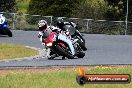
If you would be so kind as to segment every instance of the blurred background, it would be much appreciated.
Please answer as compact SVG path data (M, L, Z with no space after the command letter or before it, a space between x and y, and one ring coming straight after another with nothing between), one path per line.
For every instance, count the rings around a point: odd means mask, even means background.
M39 19L44 19L49 23L47 24L56 26L56 19L59 17L63 17L64 19L64 21L70 21L74 22L78 24L80 28L80 31L84 33L97 34L109 34L113 35L116 34L121 35L128 34L132 34L132 1L130 0L1 0L0 3L0 13L5 14L3 15L7 18L8 24L11 29L20 30L31 30L35 31L37 27L36 25Z

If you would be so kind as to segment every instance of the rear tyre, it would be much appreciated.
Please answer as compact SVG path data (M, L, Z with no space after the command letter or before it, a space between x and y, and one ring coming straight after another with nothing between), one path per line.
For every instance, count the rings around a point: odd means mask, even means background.
M7 28L5 31L8 36L11 37L13 36L11 31Z
M80 51L77 55L78 58L83 58L85 55L85 53L81 52Z
M63 56L68 58L69 59L73 59L74 57L74 56L65 51L61 46L57 45L56 47L56 51L59 52L57 53Z

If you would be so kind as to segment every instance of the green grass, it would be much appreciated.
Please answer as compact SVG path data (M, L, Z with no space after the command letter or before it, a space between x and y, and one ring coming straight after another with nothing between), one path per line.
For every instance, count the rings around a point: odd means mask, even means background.
M29 4L30 0L16 0L18 9L18 13L27 13L27 11Z
M38 54L38 51L36 50L32 50L34 49L27 48L21 45L12 44L8 44L0 43L0 60L6 59L10 59L19 58L33 56Z
M76 76L78 73L78 71L75 71L75 68L71 68L67 69L63 68L64 69L59 68L56 68L52 69L38 69L22 70L23 69L15 70L9 70L3 71L5 70L0 70L0 88L130 88L132 87L132 83L128 84L87 84L83 86L80 86L76 81ZM130 66L126 66L128 67L87 67L86 70L88 74L130 74L132 77L132 67Z

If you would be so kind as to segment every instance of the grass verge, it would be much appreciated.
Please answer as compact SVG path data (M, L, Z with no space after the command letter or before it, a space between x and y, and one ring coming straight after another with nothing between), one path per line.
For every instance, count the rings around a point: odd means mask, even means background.
M8 70L0 70L0 88L130 88L132 87L132 83L128 84L87 84L83 86L80 86L76 81L76 75L78 74L78 70L75 66L75 68L55 68L37 69L26 69ZM90 67L85 67L85 69L87 72L87 74L128 74L132 75L132 67L130 66L117 66L113 67L109 66L88 66Z
M33 56L38 54L38 51L33 49L27 48L26 47L21 45L11 44L0 43L0 60L6 59L10 59L19 58Z

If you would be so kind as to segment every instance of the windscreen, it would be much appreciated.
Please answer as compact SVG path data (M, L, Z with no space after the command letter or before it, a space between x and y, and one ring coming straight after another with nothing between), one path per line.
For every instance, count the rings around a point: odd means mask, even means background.
M67 29L71 34L72 35L75 33L76 29L70 25L66 25L63 27L66 31Z
M50 34L52 31L50 28L48 28L44 31L43 36L43 38L47 38Z

